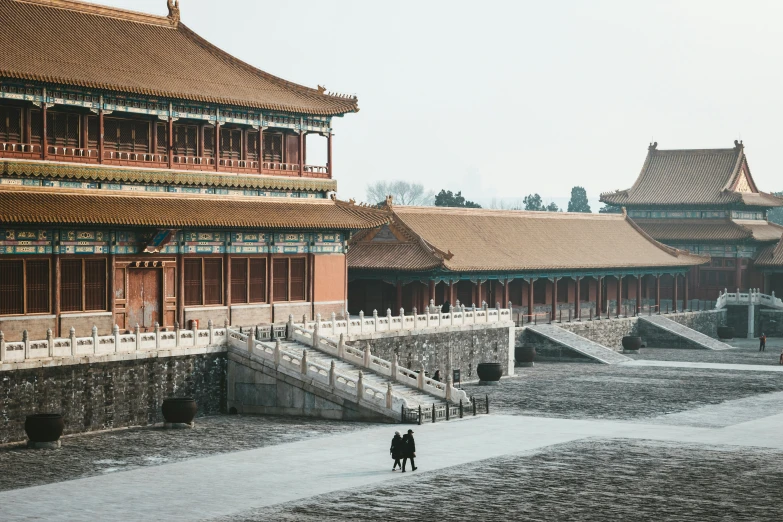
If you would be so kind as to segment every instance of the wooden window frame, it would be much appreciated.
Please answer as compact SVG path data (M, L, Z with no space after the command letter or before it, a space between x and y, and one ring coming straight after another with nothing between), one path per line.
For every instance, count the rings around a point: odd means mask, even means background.
M210 255L208 256L202 256L184 257L182 266L183 268L183 279L185 276L185 266L187 261L200 260L201 268L201 278L200 276L201 289L200 304L188 304L186 297L187 293L187 286L185 286L185 295L182 296L184 307L203 307L226 306L226 283L225 278L226 268L223 255ZM220 303L215 303L205 304L206 298L206 278L205 259L219 260L221 265L221 269L219 281L220 285Z
M269 265L268 256L262 255L260 256L244 256L230 257L229 263L237 261L243 261L245 274L244 277L244 301L236 301L237 294L232 287L230 304L234 305L257 304L267 304L267 290L269 274ZM251 265L254 260L264 262L264 284L261 300L253 300L251 292ZM231 268L231 278L230 285L234 283L233 279L236 271L233 265Z
M272 277L267 276L267 282L271 285L272 297L272 303L282 302L297 303L304 303L309 302L309 281L308 277L310 269L307 255L281 255L271 257L271 263L268 264L267 271L272 270ZM291 260L302 259L304 263L304 273L303 277L304 291L304 299L300 300L291 300ZM281 300L277 298L274 292L274 276L276 271L272 268L275 260L286 260L287 277L286 281L287 295L285 300Z
M110 311L109 288L109 271L112 267L108 257L98 256L83 256L81 257L65 257L61 258L61 264L66 261L79 261L81 269L81 278L80 282L81 294L81 305L79 310L63 310L60 312L64 314L75 313L94 313ZM103 292L104 293L103 300L104 307L97 309L87 308L87 288L86 267L87 261L104 261L104 267ZM62 307L64 291L63 287L64 281L62 277L60 280L60 302Z
M52 261L50 257L8 257L2 259L2 261L17 262L22 262L21 296L22 302L21 313L16 313L4 314L0 313L0 317L29 316L52 315ZM29 287L27 265L29 261L43 261L47 263L47 270L46 268L47 279L46 283L47 287L47 310L42 312L28 312L29 306L28 289Z

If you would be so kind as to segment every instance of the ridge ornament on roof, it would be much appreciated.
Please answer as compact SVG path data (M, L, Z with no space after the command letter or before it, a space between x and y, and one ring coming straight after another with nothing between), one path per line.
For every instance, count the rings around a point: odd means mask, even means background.
M168 13L167 18L169 19L169 23L173 26L177 26L179 24L180 18L179 0L167 0Z

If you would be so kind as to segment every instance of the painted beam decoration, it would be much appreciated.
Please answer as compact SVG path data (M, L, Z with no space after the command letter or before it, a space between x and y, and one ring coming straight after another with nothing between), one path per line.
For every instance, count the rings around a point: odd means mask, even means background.
M48 89L43 85L32 83L18 83L2 81L0 85L0 98L34 102L38 104L45 102L50 105L61 105L83 107L97 112L101 109L108 112L121 112L154 116L164 121L170 117L176 119L192 119L210 122L233 123L261 127L288 129L296 131L326 134L331 133L331 116L299 116L283 113L255 111L227 106L187 103L178 100L158 99L150 99L114 94L106 94L85 89L80 90L71 88L65 89L58 87Z

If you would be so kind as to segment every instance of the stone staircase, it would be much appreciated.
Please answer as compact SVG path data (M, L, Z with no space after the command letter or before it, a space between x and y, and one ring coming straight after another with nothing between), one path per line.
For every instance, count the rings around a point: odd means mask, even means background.
M587 357L604 364L616 364L633 360L615 351L586 338L561 328L553 324L542 324L540 325L528 325L526 328L559 345L579 353Z
M645 323L685 341L696 348L715 350L724 350L732 348L731 346L697 331L680 324L662 315L654 315L646 317L640 317L639 320Z
M259 363L284 379L297 381L302 387L316 390L325 397L332 397L337 402L349 402L355 409L373 413L398 422L430 422L460 417L460 400L463 408L471 405L464 391L454 389L450 382L440 383L408 369L397 365L396 361L389 362L349 346L324 338L320 338L313 332L294 326L292 335L287 339L280 338L263 341L255 339L253 335L229 328L227 337L229 353L241 357L241 364L250 365Z

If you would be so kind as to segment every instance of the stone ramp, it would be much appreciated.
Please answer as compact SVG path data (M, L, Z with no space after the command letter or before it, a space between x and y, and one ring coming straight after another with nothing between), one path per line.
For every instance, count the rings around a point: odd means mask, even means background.
M615 351L586 338L561 328L553 324L543 324L541 325L532 325L527 326L528 329L548 339L553 342L604 364L616 364L633 360Z
M690 347L699 349L720 350L732 349L731 346L709 336L674 321L662 315L652 315L647 317L641 316L639 318L640 322L662 331L680 339ZM642 335L643 339L646 337Z

